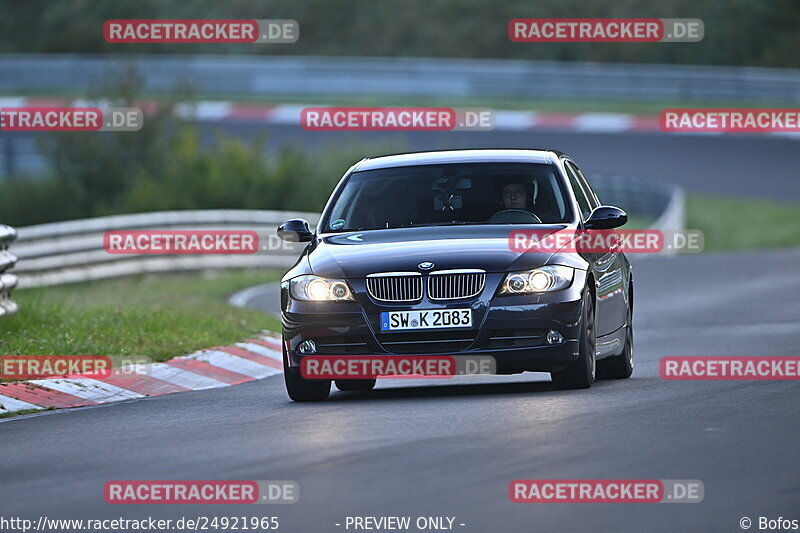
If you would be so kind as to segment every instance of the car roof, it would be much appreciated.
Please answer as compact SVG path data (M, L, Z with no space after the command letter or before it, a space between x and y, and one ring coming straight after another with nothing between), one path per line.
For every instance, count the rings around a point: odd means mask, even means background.
M551 163L564 153L553 150L529 149L463 149L461 150L448 150L405 153L382 156L374 158L366 158L354 166L353 172L399 167L437 164L460 163L503 162Z

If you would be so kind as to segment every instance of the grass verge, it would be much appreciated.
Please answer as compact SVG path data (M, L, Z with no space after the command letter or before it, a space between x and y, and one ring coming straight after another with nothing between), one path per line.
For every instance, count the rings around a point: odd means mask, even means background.
M230 271L215 273L169 274L148 275L61 286L15 291L14 298L20 305L20 313L3 319L0 340L0 354L29 355L80 355L143 356L154 361L162 361L207 347L235 343L264 329L277 331L280 325L278 319L257 311L232 307L226 303L227 296L242 288L280 279L280 271Z
M43 409L26 409L12 412L4 413L0 413L0 419L22 416L30 414L39 413L46 411L52 411L56 408L45 408Z
M623 226L619 229L625 230L642 229L647 229L655 222L655 218L650 216L642 215L634 213L628 213L628 222Z
M759 199L701 195L687 195L686 204L686 229L701 230L704 234L704 251L726 251L800 246L800 205Z

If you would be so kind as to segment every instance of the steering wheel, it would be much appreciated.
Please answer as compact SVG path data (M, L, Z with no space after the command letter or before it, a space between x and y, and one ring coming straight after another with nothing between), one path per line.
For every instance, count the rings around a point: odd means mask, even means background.
M532 223L541 224L542 222L538 216L524 209L504 209L494 214L487 222L490 223L517 223L521 224Z

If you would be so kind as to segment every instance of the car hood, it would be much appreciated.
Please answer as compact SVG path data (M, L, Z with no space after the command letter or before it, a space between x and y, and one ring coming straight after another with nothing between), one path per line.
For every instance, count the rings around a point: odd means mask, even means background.
M431 270L466 268L484 269L488 272L502 272L532 268L546 264L554 254L550 252L530 252L522 253L512 250L509 244L510 227L506 225L485 226L444 226L375 230L323 235L308 250L308 260L311 271L316 275L332 278L363 278L369 274L383 272L420 272L419 263L430 262L434 264ZM523 226L515 225L512 229L562 230L566 225L538 226Z

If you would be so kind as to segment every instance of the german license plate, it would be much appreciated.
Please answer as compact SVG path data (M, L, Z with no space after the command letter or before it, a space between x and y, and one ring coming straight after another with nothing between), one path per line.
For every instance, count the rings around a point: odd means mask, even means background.
M381 331L428 329L451 328L472 328L472 316L471 309L445 309L438 310L395 311L381 313Z

